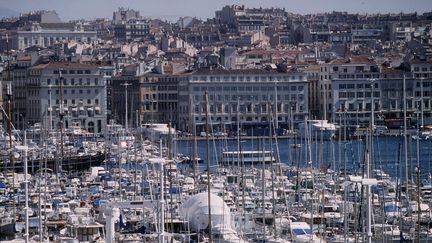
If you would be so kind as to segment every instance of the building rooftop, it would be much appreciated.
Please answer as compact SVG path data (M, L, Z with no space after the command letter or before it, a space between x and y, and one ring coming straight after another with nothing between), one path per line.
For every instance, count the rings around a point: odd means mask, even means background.
M44 64L40 64L35 66L31 68L32 70L39 69L43 69L48 68L57 69L66 68L64 69L75 68L94 68L99 66L95 64L79 63L69 63L53 62L49 62L51 63Z
M336 59L329 62L329 64L337 65L350 64L376 64L376 62L373 58L366 56L352 56L348 58L338 59Z
M219 68L209 69L205 68L207 69L200 69L194 72L192 75L235 75L256 74L262 74L260 75L283 73L303 73L299 71L280 72L282 71L263 69L223 69Z

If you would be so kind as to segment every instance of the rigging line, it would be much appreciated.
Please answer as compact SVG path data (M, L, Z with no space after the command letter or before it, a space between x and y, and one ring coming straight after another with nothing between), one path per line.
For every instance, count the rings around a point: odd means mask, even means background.
M14 125L10 122L9 121L10 121L10 120L9 116L8 116L6 111L5 111L3 106L0 104L0 108L5 116L9 123L10 123L13 129L13 130L17 130ZM22 141L22 140L21 136L17 133L16 135L18 138L21 143Z

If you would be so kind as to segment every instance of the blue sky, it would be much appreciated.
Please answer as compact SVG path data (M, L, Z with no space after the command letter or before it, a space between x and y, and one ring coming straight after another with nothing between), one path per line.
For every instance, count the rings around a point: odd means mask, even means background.
M112 18L112 12L119 7L127 7L140 10L142 16L151 17L160 17L165 19L174 20L181 16L191 16L205 19L209 17L214 17L215 10L221 9L224 5L231 4L243 4L250 7L284 7L288 12L301 13L301 14L310 13L337 11L347 11L353 13L385 13L412 12L416 11L420 13L427 12L432 10L432 0L327 0L158 0L154 1L144 0L0 0L0 8L5 8L20 12L24 12L41 9L56 10L59 14L62 20L68 20L81 18L90 19L101 17Z

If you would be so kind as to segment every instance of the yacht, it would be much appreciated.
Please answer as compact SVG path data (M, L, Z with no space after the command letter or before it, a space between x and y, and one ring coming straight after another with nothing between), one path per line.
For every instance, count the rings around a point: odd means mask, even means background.
M306 222L291 222L290 225L290 230L292 241L293 242L313 242L311 243L318 242L326 242L322 239L321 239L317 236L315 234L310 227Z
M276 161L275 157L271 151L261 151L255 150L257 151L226 151L222 152L222 165L227 166L234 166L241 165L242 163L246 166L260 167L264 162L267 166L268 165L272 163L275 163Z
M308 120L305 124L305 122L299 124L299 134L301 137L305 137L306 133L305 127L309 127L308 135L313 137L317 136L318 139L321 139L321 135L323 140L330 140L334 138L335 136L336 131L338 128L336 124L330 123L326 120Z

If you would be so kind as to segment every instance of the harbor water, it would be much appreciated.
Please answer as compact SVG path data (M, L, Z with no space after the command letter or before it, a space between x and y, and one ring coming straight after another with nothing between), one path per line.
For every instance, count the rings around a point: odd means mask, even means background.
M273 139L271 147L268 138L258 138L241 140L239 145L236 139L210 139L209 147L211 163L213 167L217 166L223 151L236 151L240 149L244 151L251 150L272 150L277 160L286 165L291 166L298 166L302 168L309 166L316 168L326 168L338 171L343 171L346 169L348 173L356 173L361 174L363 169L365 153L366 143L364 139L345 141L332 140L328 141L320 141L318 137L315 141L311 141L309 146L305 146L305 141L299 138L295 139L282 138L277 140L277 142ZM424 179L429 179L431 173L432 159L432 140L415 140L411 138L407 138L407 155L405 158L405 145L403 136L376 136L374 140L372 168L381 170L393 177L405 180L407 174L410 179L415 178L415 169L419 163L421 177ZM179 140L176 144L176 152L188 156L192 155L193 140ZM197 154L202 159L206 159L206 140L199 140L197 143Z

